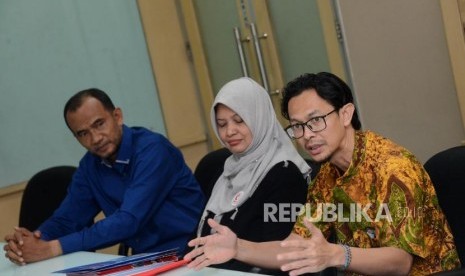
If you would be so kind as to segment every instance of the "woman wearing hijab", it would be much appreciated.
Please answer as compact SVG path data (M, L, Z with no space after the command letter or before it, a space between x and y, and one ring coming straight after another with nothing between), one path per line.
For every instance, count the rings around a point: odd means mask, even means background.
M209 235L211 230L205 220L212 218L231 229L239 238L257 242L276 240L281 240L288 236L292 229L296 217L291 217L292 208L305 203L308 183L311 169L297 151L277 120L272 104L267 92L258 84L250 78L241 78L231 81L222 87L216 97L211 110L211 122L214 130L221 143L233 154L225 160L223 172L216 181L198 227L198 236L204 236ZM266 273L270 272L233 260L216 267L228 269ZM206 190L207 196L211 192Z

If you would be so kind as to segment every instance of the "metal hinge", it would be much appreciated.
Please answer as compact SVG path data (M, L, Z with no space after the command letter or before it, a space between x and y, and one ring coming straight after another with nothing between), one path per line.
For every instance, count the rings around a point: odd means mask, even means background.
M339 21L337 20L335 20L335 25L336 33L338 41L342 44L344 42L343 37L341 26Z
M187 57L190 62L193 62L193 55L190 43L188 42L186 42L185 45L186 53Z

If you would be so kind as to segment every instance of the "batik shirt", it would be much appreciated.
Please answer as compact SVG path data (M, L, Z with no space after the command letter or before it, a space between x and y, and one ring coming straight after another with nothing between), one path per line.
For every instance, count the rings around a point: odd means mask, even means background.
M294 227L294 233L309 239L310 233L303 223L303 217L308 216L322 231L328 237L331 231L336 231L338 242L354 247L362 248L393 247L403 249L414 257L410 275L427 275L437 271L454 269L460 265L450 228L439 206L434 188L427 173L413 154L389 140L371 132L356 132L354 151L351 163L347 171L343 172L330 163L323 164L318 175L309 187L307 201L306 211L300 215Z

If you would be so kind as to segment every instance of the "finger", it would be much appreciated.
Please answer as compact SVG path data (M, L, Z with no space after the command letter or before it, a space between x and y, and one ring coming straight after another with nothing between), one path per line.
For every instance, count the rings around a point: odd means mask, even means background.
M26 264L25 262L21 262L15 259L9 258L7 257L8 260L13 263L19 266L22 266Z
M20 227L16 226L15 228L14 226L15 232L18 232L25 236L30 236L34 234L26 228L22 227Z
M212 229L215 230L220 227L221 227L221 224L220 224L213 219L211 219L211 218L207 220L207 222Z
M306 218L305 217L303 221L305 225L309 230L312 235L312 238L318 239L323 238L324 240L324 237L320 229L317 227L311 222Z
M200 262L195 260L196 259L189 259L188 258L189 262L187 265L188 268L194 269ZM186 259L186 256L183 258Z
M10 234L9 234L5 236L4 239L5 242L9 242L9 241L14 239L14 235Z
M213 219L208 219L208 221L207 221L210 227L212 228L213 232L215 232L221 234L226 234L229 230L229 228L220 224Z
M193 269L195 270L199 270L211 264L210 260L204 255L201 255L194 260L188 264L188 267Z
M184 255L183 259L188 261L189 262L190 262L196 257L192 254L191 253L193 252L191 252L189 253L185 255Z
M9 251L14 252L16 255L21 256L22 254L22 252L20 248L17 243L13 240L10 240L8 243Z
M301 268L299 269L293 270L289 272L289 276L294 276L301 275L309 273L314 273L319 272L322 270L311 268L306 266L306 267Z
M280 267L282 271L292 271L301 270L307 272L315 272L320 271L319 266L319 264L317 260L309 259L300 259L302 260L298 260L291 262L285 264Z
M17 231L15 226L14 239L19 245L23 245L24 244L23 237L23 233L18 229Z
M280 261L284 261L291 262L293 261L305 259L307 257L304 251L302 250L297 250L299 251L294 251L283 253L277 254L277 260Z
M192 260L203 254L203 249L204 248L201 247L197 248L193 250L184 256L184 259L191 260Z
M25 264L25 260L20 256L14 253L16 252L10 250L6 252L5 256L12 262L19 265L23 265Z
M200 263L200 259L193 257L195 258L191 258L187 255L183 258L188 260L191 261L187 264L188 268L194 268Z
M197 238L192 240L188 242L188 246L192 247L196 246L203 245L206 243L206 237L199 237L201 238Z
M280 243L281 247L290 248L299 248L301 249L309 247L310 243L309 240L285 240Z
M34 237L38 238L39 240L41 236L41 231L37 230L33 232Z
M198 238L191 240L188 242L188 246L191 247L193 247L199 244Z

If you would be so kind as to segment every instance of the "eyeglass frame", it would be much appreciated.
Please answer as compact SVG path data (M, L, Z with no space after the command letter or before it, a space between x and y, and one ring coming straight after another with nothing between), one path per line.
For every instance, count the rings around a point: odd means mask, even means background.
M329 112L324 115L319 116L315 116L311 118L307 121L303 123L298 123L292 124L288 126L284 129L287 135L292 139L298 139L302 138L305 134L305 126L311 131L314 133L320 132L326 129L327 127L326 117L339 109L333 109L333 110ZM316 131L312 129L311 125L307 124L311 121L316 119L322 119L324 123L324 127L321 129ZM292 130L293 135L289 134L289 130L297 125L301 127L303 131L302 132L302 136L298 137L294 137L294 133Z

